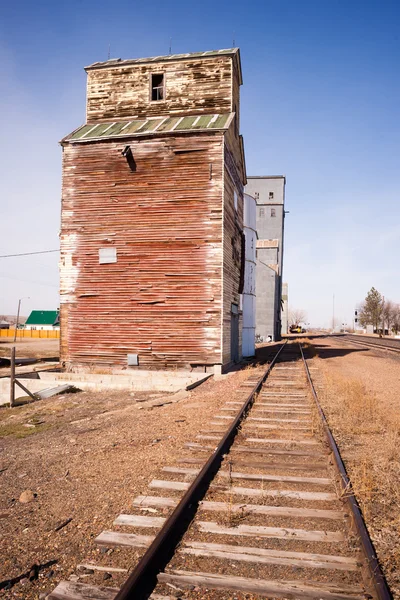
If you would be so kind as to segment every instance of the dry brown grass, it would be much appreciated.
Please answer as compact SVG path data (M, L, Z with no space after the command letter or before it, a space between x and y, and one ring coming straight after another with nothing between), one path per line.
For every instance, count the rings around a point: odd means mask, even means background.
M386 573L390 575L392 591L395 598L400 598L400 415L398 409L382 404L376 395L359 379L340 376L325 375L324 393L320 395L320 400L345 462L352 483L352 487L361 508L372 538L377 547L379 557Z
M367 433L380 433L384 431L386 424L385 414L380 410L379 403L376 397L372 392L368 390L363 382L359 380L327 375L325 378L325 384L324 389L329 413L336 422L340 420L341 432L358 434Z

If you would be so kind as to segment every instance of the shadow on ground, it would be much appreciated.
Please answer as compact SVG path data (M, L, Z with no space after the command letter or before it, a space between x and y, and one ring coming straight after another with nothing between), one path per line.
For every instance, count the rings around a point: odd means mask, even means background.
M346 355L359 352L367 352L370 350L366 348L339 348L322 346L315 344L314 347L319 358L323 359L346 356Z

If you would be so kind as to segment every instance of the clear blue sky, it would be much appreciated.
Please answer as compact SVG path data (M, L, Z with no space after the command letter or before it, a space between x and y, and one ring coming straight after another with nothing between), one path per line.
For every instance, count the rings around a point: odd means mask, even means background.
M400 302L399 252L400 130L400 3L393 1L325 0L249 1L157 2L72 1L3 2L0 26L0 108L2 117L0 160L2 175L0 179L1 219L0 254L57 248L60 210L61 154L58 140L85 120L85 65L107 58L109 43L112 57L128 58L167 54L171 37L173 53L232 47L233 41L241 48L244 83L242 88L241 127L244 136L248 175L285 174L287 178L287 217L284 277L289 283L289 305L306 310L309 322L322 325L330 323L334 293L337 318L351 323L353 307L373 285L387 297ZM49 309L58 306L57 254L37 258L0 259L0 314L15 313L18 298L25 296L23 314L32 309Z

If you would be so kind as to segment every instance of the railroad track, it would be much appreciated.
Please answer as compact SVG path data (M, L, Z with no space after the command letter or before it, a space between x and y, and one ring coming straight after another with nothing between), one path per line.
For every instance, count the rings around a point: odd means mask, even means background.
M211 422L205 423L174 464L163 466L161 478L150 481L148 494L133 498L131 513L117 516L112 530L103 531L94 541L103 549L101 564L86 563L76 569L81 581L62 581L48 597L52 600L81 600L85 598L108 600L144 599L171 600L178 597L201 600L276 598L316 598L325 600L364 600L369 597L387 600L391 597L354 498L338 451L318 401L301 345L288 343L282 345L268 368L249 378L215 415ZM105 572L112 575L114 587L98 584ZM138 563L131 569L133 556Z
M361 336L345 336L344 339L356 345L369 347L385 351L393 352L399 354L400 352L400 340L393 340L381 338L368 338L366 339Z

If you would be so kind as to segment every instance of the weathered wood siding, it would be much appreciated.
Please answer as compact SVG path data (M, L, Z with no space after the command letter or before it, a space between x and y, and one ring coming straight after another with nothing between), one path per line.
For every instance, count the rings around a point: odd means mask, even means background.
M168 115L187 115L231 112L232 100L232 56L219 56L203 58L145 64L135 64L88 70L87 93L87 122L91 123L130 117L144 117ZM150 102L150 74L160 72L165 73L165 100Z
M235 127L233 122L225 135L224 154L224 231L223 235L224 243L223 296L223 322L222 327L223 349L223 364L229 364L231 360L231 307L232 303L240 305L240 295L239 291L241 264L243 259L242 254L243 210L243 169L240 159L240 150L239 139L235 132ZM242 315L239 314L239 352L240 358L242 351ZM236 211L234 204L234 189L238 196Z
M83 364L126 365L128 353L139 354L139 365L144 368L186 367L194 363L221 364L222 246L224 177L223 172L223 134L188 135L129 140L136 164L136 172L132 172L121 152L127 142L106 141L95 143L65 145L63 155L63 183L60 269L61 273L61 360L68 366ZM117 263L99 264L99 248L116 247ZM236 285L237 278L229 265L226 271ZM234 226L229 219L228 231Z
M232 62L232 106L231 110L236 113L236 127L234 131L235 136L239 134L240 128L240 88L239 73L236 67L236 63Z

